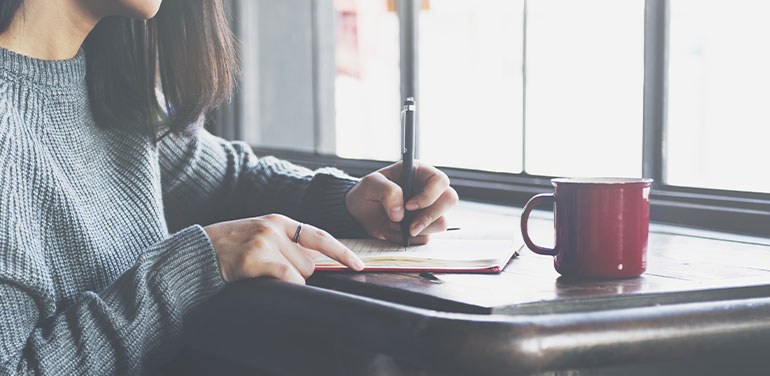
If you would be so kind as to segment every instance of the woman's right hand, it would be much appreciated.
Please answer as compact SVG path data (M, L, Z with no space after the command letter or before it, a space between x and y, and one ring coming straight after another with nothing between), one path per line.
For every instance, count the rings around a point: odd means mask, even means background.
M217 223L204 227L205 231L213 243L215 252L218 259L221 275L226 282L232 282L237 280L262 276L270 276L293 283L304 284L306 279L313 273L315 267L313 257L319 252L357 271L362 270L364 265L359 257L327 232L307 224L303 224L298 243L293 242L299 222L279 214L269 215Z

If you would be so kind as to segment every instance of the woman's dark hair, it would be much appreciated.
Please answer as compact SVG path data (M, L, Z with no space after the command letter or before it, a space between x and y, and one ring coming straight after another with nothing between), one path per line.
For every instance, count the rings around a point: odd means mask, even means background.
M191 132L195 122L229 97L237 77L237 61L231 32L228 26L221 0L164 0L156 16L147 21L118 17L106 17L99 22L83 44L87 63L87 82L92 112L97 124L110 127L139 127L156 141L162 127L168 126L169 131L179 134ZM5 32L24 0L0 0L0 33ZM160 85L165 98L165 107L158 100L155 90Z

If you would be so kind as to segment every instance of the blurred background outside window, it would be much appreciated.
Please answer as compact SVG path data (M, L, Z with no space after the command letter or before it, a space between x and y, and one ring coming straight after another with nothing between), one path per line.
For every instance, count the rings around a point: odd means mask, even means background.
M421 0L418 35L418 62L419 158L439 166L537 176L641 176L643 168L645 55L645 0ZM250 14L255 22L241 22L238 32L241 40L249 41L244 49L244 83L240 93L239 135L253 146L368 160L391 161L399 160L400 116L399 20L394 0L240 0L239 11ZM653 53L666 55L662 183L667 185L770 193L770 174L765 167L770 158L770 24L763 18L770 13L770 2L751 0L646 0L668 7L666 48Z
M418 147L420 159L436 165L504 172L518 173L522 171L522 110L523 0L479 0L475 1L431 0L428 8L421 12L419 22L419 75L420 142Z
M484 0L476 1L432 0L424 2L419 21L419 157L436 165L491 171L543 175L593 175L640 176L642 168L642 118L644 27L644 0L592 0L577 2L569 0L529 0L526 30L524 26L524 0ZM344 157L391 160L398 159L399 129L398 102L398 21L394 9L386 7L386 1L354 0L337 0L337 55L336 104L337 155ZM524 115L524 56L526 31L526 119Z
M642 173L644 63L644 0L532 0L527 3L526 68L525 170L532 175L560 176L613 176L640 177Z
M666 139L666 180L667 184L736 190L770 192L770 75L770 23L766 20L770 12L770 1L732 0L728 2L713 0L671 0L668 83L668 113Z
M334 0L337 26L335 52L337 71L335 80L336 154L342 157L381 160L399 160L400 126L400 112L399 24L396 12L389 9L387 1L357 0Z

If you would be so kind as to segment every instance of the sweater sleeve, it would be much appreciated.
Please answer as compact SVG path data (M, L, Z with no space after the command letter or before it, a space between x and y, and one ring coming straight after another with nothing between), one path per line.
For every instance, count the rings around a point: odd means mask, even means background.
M257 158L248 145L242 142L229 142L210 134L205 129L201 129L193 136L179 136L170 134L163 138L159 145L159 154L166 219L171 231L195 223L208 224L224 220L279 213L324 229L339 237L363 237L367 234L345 207L345 195L359 181L334 168L325 168L314 171L271 157Z
M182 315L193 306L219 290L224 285L211 244L201 226L191 226L148 248L132 268L123 274L103 292L87 291L80 294L75 302L60 312L51 312L44 298L50 277L43 261L36 259L35 254L17 249L0 249L11 262L0 264L0 374L140 374L149 356L161 360L181 331Z

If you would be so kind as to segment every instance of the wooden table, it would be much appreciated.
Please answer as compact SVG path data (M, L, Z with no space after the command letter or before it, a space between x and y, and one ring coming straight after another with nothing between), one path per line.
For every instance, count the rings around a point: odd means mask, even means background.
M555 273L551 258L522 249L500 274L436 274L442 283L430 282L413 273L374 273L318 272L308 281L312 286L295 286L273 280L254 280L233 284L187 318L186 359L177 371L200 374L228 369L230 373L252 373L255 369L272 374L532 374L609 375L754 373L770 365L764 351L770 346L770 239L732 235L653 224L649 241L647 273L638 278L615 280L567 280ZM463 230L436 236L519 240L519 209L464 202L452 214L449 221ZM534 240L548 246L554 235L549 213L539 212L529 220Z
M460 226L462 230L438 235L447 238L471 238L512 239L523 247L500 274L464 274L434 273L443 283L437 283L421 278L415 273L374 273L318 272L308 282L313 285L409 305L442 311L489 314L536 314L607 309L770 295L770 238L748 237L656 224L650 226L647 273L638 278L611 280L571 280L563 278L554 270L552 258L535 254L523 245L519 228L521 209L484 204L463 202L452 213L451 224ZM536 243L553 246L553 223L551 213L534 212L530 219L530 230Z

